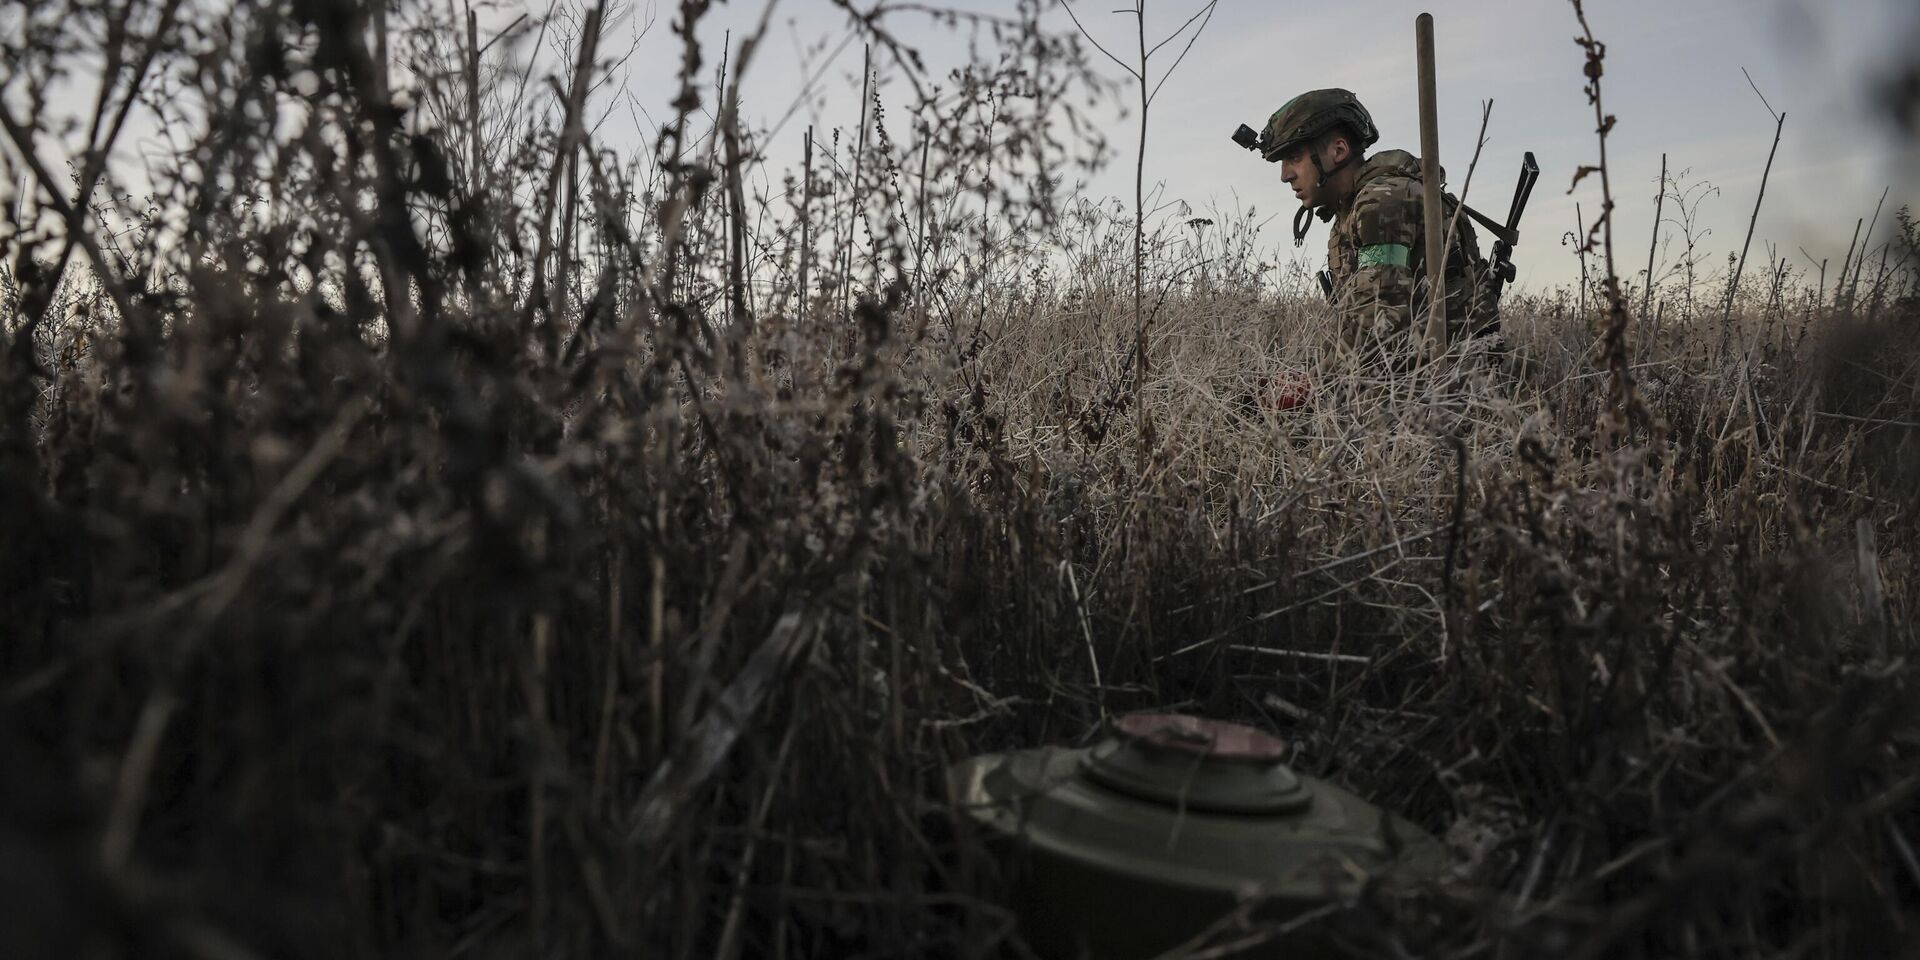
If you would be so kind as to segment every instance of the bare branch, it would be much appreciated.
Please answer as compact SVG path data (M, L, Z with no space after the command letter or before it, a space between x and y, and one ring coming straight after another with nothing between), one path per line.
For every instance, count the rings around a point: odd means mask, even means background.
M1742 71L1743 75L1748 79L1750 86L1762 101L1763 105L1774 118L1778 121L1780 118L1780 114L1772 109L1770 104L1764 96L1759 90L1747 70L1743 66Z
M1138 79L1142 79L1140 74L1132 67L1120 60L1097 41L1078 19L1070 3L1063 0L1061 5L1066 11L1082 35L1100 51L1130 75Z
M1160 88L1182 62L1210 21L1212 13L1217 6L1218 0L1212 0L1200 11L1195 13L1195 18L1206 13L1206 18L1194 32L1179 55L1155 85L1147 99L1148 105L1156 98ZM1184 23L1181 28L1148 53L1148 57L1187 28ZM1193 18L1189 18L1188 24L1193 23Z
M1150 57L1185 32L1186 28L1204 16L1210 20L1211 15L1217 4L1218 0L1208 0L1210 1L1192 15L1178 28L1148 51L1147 56Z

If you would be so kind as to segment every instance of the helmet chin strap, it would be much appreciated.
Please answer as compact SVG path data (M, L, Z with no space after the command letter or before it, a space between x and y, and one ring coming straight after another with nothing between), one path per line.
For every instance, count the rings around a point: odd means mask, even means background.
M1302 246L1314 215L1324 222L1332 219L1334 203L1324 202L1311 206L1303 205L1295 215L1293 226L1296 247ZM1310 148L1309 155L1318 173L1315 189L1316 197L1322 197L1329 179L1354 161L1356 155L1350 151L1348 157L1330 169L1324 164L1317 148Z

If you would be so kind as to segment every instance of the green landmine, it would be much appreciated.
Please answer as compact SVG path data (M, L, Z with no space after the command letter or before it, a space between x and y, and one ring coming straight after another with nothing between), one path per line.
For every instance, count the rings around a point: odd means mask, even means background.
M1409 822L1325 781L1296 773L1285 764L1285 742L1249 727L1176 714L1132 714L1110 723L1109 736L1088 749L1043 748L971 758L950 769L952 799L984 832L983 840L1008 866L1026 938L1044 957L1150 958L1209 934L1258 941L1258 946L1235 956L1304 958L1341 956L1305 914L1352 897L1367 883L1416 882L1436 876L1446 863L1440 843Z

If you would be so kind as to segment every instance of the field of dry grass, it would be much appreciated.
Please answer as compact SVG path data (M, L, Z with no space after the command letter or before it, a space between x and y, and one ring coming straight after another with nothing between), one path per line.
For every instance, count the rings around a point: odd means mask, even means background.
M554 83L525 82L472 24L438 8L251 2L230 13L142 1L39 6L6 45L7 169L26 183L0 231L0 502L0 953L10 957L1022 957L989 863L955 841L941 780L948 763L985 750L1086 739L1112 713L1155 706L1246 720L1290 739L1298 766L1401 812L1448 841L1450 877L1410 896L1360 896L1328 919L1363 955L1441 957L1859 957L1909 955L1920 938L1920 735L1912 673L1920 595L1920 265L1904 215L1853 285L1756 267L1722 310L1727 279L1666 269L1656 308L1611 329L1604 289L1508 295L1506 366L1448 362L1399 378L1340 366L1326 306L1237 211L1147 225L1139 318L1130 211L1038 190L1075 156L1054 125L1085 64L1021 5L996 56L855 131L816 131L808 170L768 171L733 110L738 85L688 79L649 164L598 145L582 121L605 7L517 26L561 55ZM57 129L19 112L54 73L97 55L115 79L84 142L110 151L123 98L179 125L151 201L114 188L80 149L70 178L47 166ZM1249 402L1264 378L1316 370L1311 402L1279 413ZM910 73L914 62L875 28L874 69ZM686 77L709 77L688 2Z

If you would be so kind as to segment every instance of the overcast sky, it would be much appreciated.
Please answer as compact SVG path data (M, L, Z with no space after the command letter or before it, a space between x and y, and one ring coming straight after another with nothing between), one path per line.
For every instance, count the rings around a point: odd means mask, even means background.
M1876 113L1872 81L1914 52L1920 33L1920 5L1894 0L1590 0L1589 16L1596 35L1607 44L1605 106L1619 118L1610 145L1622 271L1643 269L1662 150L1672 168L1719 188L1699 209L1708 247L1720 256L1740 245L1775 126L1741 69L1787 118L1754 241L1753 260L1763 261L1769 239L1804 265L1797 248L1839 263L1858 218L1870 216L1883 188L1892 186L1881 230L1899 204L1920 199L1913 150L1899 145ZM1280 253L1291 255L1287 224L1294 206L1277 170L1227 139L1238 122L1259 126L1285 100L1303 89L1339 85L1355 91L1376 117L1384 147L1418 150L1413 21L1422 4L1392 0L1359 4L1221 0L1215 15L1152 107L1146 179L1195 207L1251 205L1271 219L1264 234ZM1554 0L1458 0L1424 5L1436 13L1442 161L1456 190L1471 156L1483 99L1494 100L1488 143L1469 200L1489 212L1504 213L1523 150L1534 150L1543 171L1517 255L1523 285L1539 287L1578 277L1578 263L1559 237L1575 227L1575 202L1592 212L1600 205L1598 177L1567 193L1574 169L1597 158L1571 6ZM846 34L845 15L826 0L778 0L768 41L745 82L746 118L766 120L784 111L801 85L798 50L822 44L830 51ZM625 69L625 82L664 116L680 41L666 27L672 4L639 0L626 24L660 16ZM796 122L855 127L860 47L850 44L823 77L821 96ZM887 22L922 49L936 78L965 59L965 34L927 27L924 17L903 10ZM1109 12L1125 0L1077 0L1075 9L1100 42L1117 53L1134 43L1130 17ZM1087 186L1094 195L1130 196L1134 123L1113 120L1111 145L1122 154ZM714 42L730 27L736 44L760 17L762 4L736 2L718 6L700 32ZM1150 35L1170 32L1202 5L1197 0L1148 0ZM963 0L950 7L1009 13L1014 0ZM1317 263L1324 250L1324 226L1317 225L1305 248ZM610 122L603 136L641 139ZM1055 8L1048 21L1065 31L1073 24ZM1095 53L1105 73L1121 79L1121 70Z
M1716 263L1740 246L1775 126L1741 68L1787 119L1755 237L1752 262L1764 263L1769 240L1803 266L1799 248L1838 267L1858 218L1869 217L1883 188L1892 188L1875 242L1885 238L1899 204L1920 201L1920 151L1898 142L1875 108L1875 81L1920 50L1920 4L1894 0L1590 0L1589 13L1596 35L1607 44L1605 106L1619 118L1610 143L1621 270L1629 278L1644 267L1662 151L1674 172L1719 190L1702 198L1698 219ZM1221 0L1214 15L1152 106L1146 176L1167 203L1184 200L1198 210L1254 207L1267 222L1263 235L1276 255L1322 259L1326 226L1318 224L1298 255L1288 240L1293 201L1273 166L1230 143L1238 122L1258 126L1284 101L1304 89L1338 85L1355 91L1375 116L1385 148L1418 149L1413 22L1422 5L1402 0L1357 4ZM1534 150L1543 171L1516 256L1523 286L1543 288L1579 277L1578 262L1560 237L1575 228L1575 202L1591 213L1600 206L1597 176L1566 193L1574 170L1598 157L1571 7L1560 0L1456 0L1429 3L1436 15L1442 160L1457 191L1473 149L1482 99L1494 100L1488 143L1468 201L1497 216L1505 210L1523 150ZM858 123L860 44L848 42L847 14L828 0L775 0L768 38L745 81L743 110L750 125L764 126L788 110L803 86L802 50L819 60L837 49L814 94L774 142L768 165L796 169L803 126L851 131ZM634 49L614 78L642 109L615 111L597 133L608 145L642 151L653 142L655 118L669 116L681 41L669 28L672 0L614 0L621 17L607 50ZM920 48L935 79L967 61L968 32L940 28L899 0L887 0L886 27ZM1097 197L1130 197L1137 122L1120 118L1121 99L1103 107L1114 158L1083 190ZM700 29L711 68L728 29L736 46L762 16L764 2L719 3ZM1076 0L1074 8L1100 42L1118 53L1132 44L1131 17L1110 12L1129 0ZM1202 8L1202 0L1147 0L1150 35L1165 35ZM517 13L545 14L547 0L499 0L482 21L504 26ZM1008 16L1016 0L928 0L932 5ZM1074 29L1063 10L1050 3L1045 21L1062 32ZM75 113L91 104L92 90L72 88ZM123 183L139 190L140 174L118 164ZM1120 69L1093 52L1100 69L1119 80ZM42 155L57 164L63 150L48 142ZM903 86L883 86L883 98L900 101ZM882 0L849 0L864 11Z

